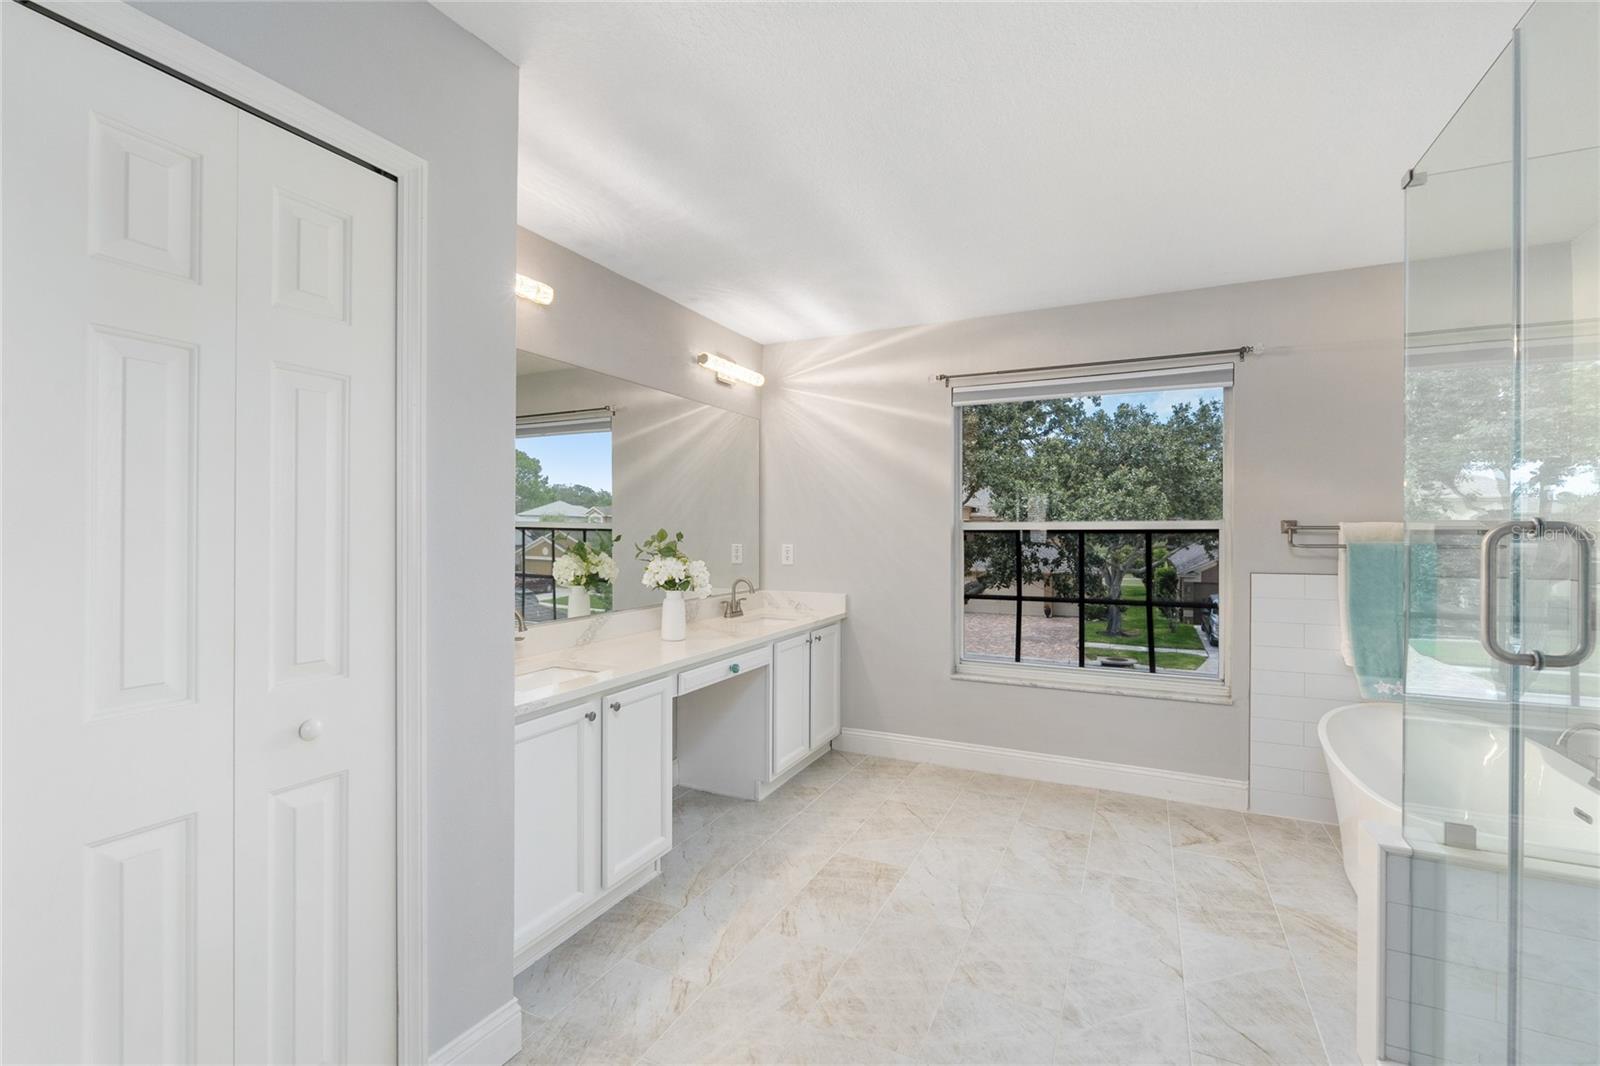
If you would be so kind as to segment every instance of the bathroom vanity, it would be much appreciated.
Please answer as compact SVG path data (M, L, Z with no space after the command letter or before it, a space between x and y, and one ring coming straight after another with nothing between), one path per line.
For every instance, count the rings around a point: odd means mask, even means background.
M691 558L704 562L713 591L759 583L759 422L745 413L519 350L517 392L516 623L514 765L514 972L519 972L659 873L662 857L672 848L674 785L759 802L828 748L840 729L840 644L846 597L838 594L753 592L734 613L725 595L687 602L686 640L661 640L662 591L642 582L649 553L636 548L660 528ZM587 594L574 596L558 559L609 555L614 573Z
M661 857L672 847L672 795L675 783L748 800L761 800L829 748L840 729L840 636L845 613L844 595L759 593L745 601L743 618L722 618L720 601L700 601L684 641L661 641L657 610L629 611L534 632L517 660L515 748L514 972L518 972L659 873Z

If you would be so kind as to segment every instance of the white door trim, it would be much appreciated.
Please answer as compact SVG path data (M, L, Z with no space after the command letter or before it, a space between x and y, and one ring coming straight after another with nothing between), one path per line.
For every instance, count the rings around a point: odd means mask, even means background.
M428 165L423 159L120 0L44 0L38 5L77 25L395 176L397 183L396 342L396 751L398 1055L400 1063L428 1061L426 882L426 765L427 741L426 658L425 394L426 382L426 246Z

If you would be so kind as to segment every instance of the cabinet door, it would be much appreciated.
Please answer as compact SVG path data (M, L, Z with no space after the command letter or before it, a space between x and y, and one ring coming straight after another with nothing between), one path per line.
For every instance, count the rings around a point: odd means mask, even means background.
M802 634L775 644L773 657L771 751L771 775L776 778L810 751L810 696L811 671L810 660L811 635Z
M671 757L672 695L675 679L670 677L607 697L603 713L603 882L607 889L671 849Z
M834 624L811 633L810 662L810 745L812 749L824 744L839 734L841 722L840 701L840 625Z
M600 807L599 701L595 700L517 725L514 746L514 944L519 947L541 936L586 905L598 894Z

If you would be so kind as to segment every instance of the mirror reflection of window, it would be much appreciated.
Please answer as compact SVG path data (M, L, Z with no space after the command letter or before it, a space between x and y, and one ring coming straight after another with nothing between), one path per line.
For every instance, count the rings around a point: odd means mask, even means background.
M555 562L580 544L612 553L612 411L606 408L518 416L516 428L514 607L530 625L567 617L567 591L557 586L552 572ZM614 591L608 582L591 591L591 611L611 611Z
M684 533L686 551L707 563L715 589L727 590L739 576L759 585L759 421L747 415L527 351L518 351L516 396L519 432L519 513L558 503L571 505L564 514L530 516L518 526L553 520L584 528L563 536L588 537L589 547L614 542L615 578L590 598L590 609L614 612L652 608L662 602L663 593L642 583L644 562L635 556L635 545L658 529ZM554 575L570 576L577 554L560 566L564 542L541 524L527 535L534 553L526 561L530 576L522 578L519 538L517 603L527 600L530 622L582 615L582 594L563 611ZM558 467L557 445L587 449L587 461L581 467ZM587 495L583 489L610 492L611 498Z

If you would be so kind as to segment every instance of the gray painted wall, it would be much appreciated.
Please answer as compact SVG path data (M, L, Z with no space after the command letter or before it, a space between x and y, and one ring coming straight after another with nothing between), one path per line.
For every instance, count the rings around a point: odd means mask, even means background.
M517 229L517 271L553 286L556 299L546 307L518 300L516 346L522 350L602 372L753 417L761 413L761 391L743 386L725 387L692 361L699 351L711 351L760 371L763 353L759 344L532 232Z
M250 1L230 3L145 3L138 6L169 24L419 155L429 162L428 552L429 752L429 1040L438 1049L507 1001L511 993L512 636L504 570L506 515L513 472L509 435L514 415L515 359L511 283L515 265L517 69L426 3L279 3Z
M1401 518L1403 277L1393 265L766 347L762 419L762 573L771 588L845 591L851 599L844 660L844 725L1243 780L1248 773L1249 573L1333 572L1331 553L1290 553L1277 527L1281 517L1312 523ZM1260 352L1239 366L1230 408L1231 442L1231 706L1029 688L951 680L954 489L954 425L947 391L931 375L1245 345ZM796 563L780 565L779 545L795 544Z

